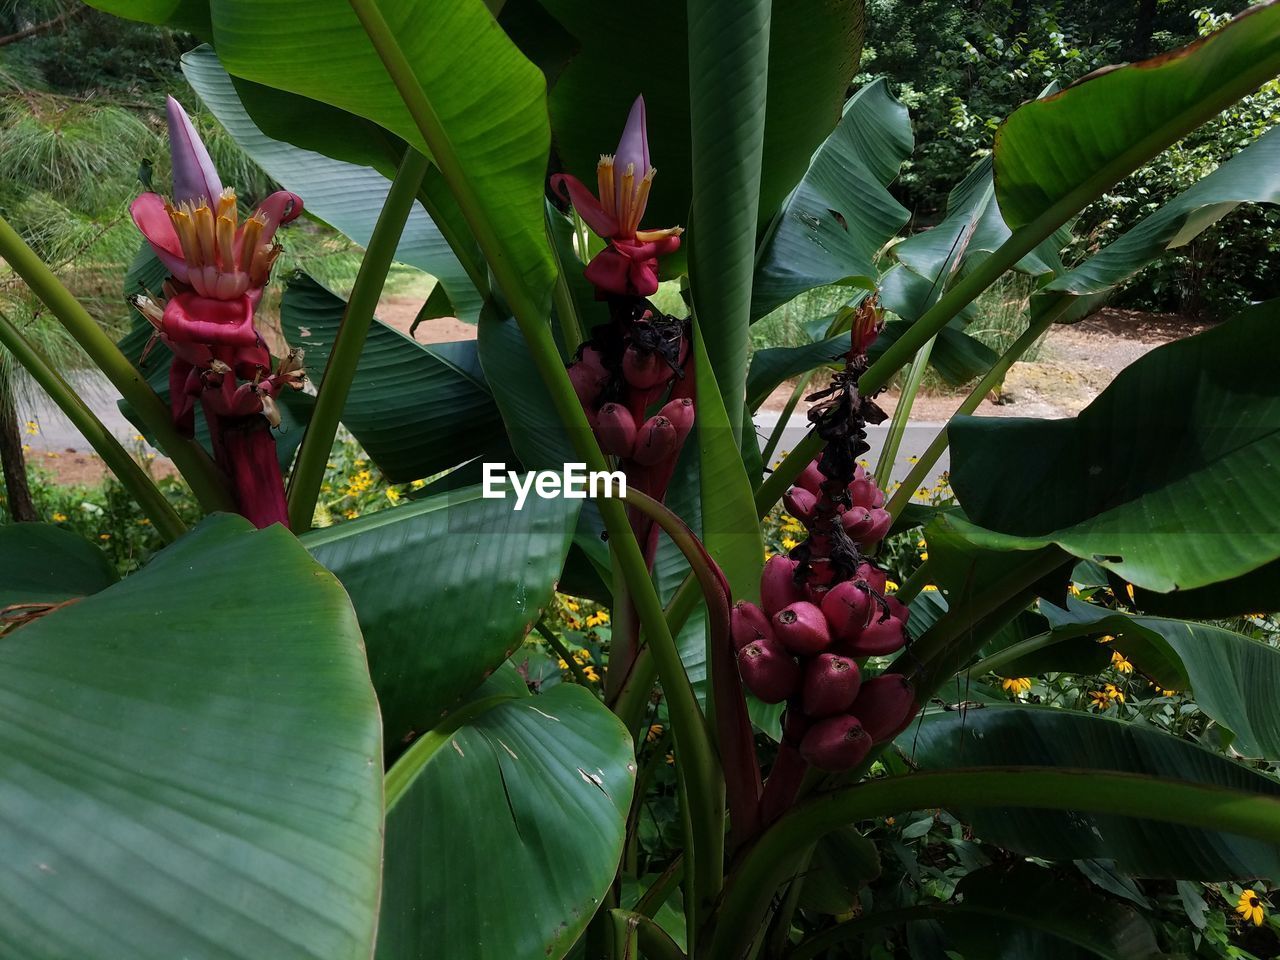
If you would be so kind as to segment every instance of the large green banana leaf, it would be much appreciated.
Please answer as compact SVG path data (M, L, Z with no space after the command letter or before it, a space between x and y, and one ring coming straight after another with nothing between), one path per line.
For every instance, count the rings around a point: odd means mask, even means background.
M366 960L372 951L382 854L381 728L354 612L341 586L280 527L257 531L241 518L217 514L159 554L141 572L6 634L0 651L0 841L6 853L0 872L0 927L8 956L30 958L170 960L196 956L232 960ZM73 567L66 588L83 589L85 581Z

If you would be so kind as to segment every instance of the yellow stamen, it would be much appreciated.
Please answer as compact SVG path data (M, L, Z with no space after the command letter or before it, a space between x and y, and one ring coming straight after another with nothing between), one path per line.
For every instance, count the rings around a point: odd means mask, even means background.
M617 214L616 191L614 177L614 158L609 155L601 155L597 169L599 197L602 206L607 213L616 218Z
M649 195L653 178L656 173L655 168L650 168L641 179L636 189L634 204L631 214L632 219L626 224L625 234L634 234L638 229L644 213Z
M225 187L219 198L217 206L217 217L221 218L225 217L230 219L234 228L237 220L237 200L235 192L232 187Z
M202 265L216 265L217 248L213 213L207 204L202 204L192 212L192 219L200 251Z
M170 215L184 255L184 259L189 263L196 263L198 256L198 245L190 216L185 208L170 209Z
M617 217L621 230L628 235L634 232L634 227L632 223L632 217L634 201L634 181L635 175L634 164L628 164L621 181L621 188L620 203Z
M223 270L232 271L236 270L236 259L234 253L235 225L234 219L230 217L219 215L216 226L216 238L220 265Z
M265 223L257 214L246 221L241 238L240 257L241 269L247 272L251 270L255 256L261 246L261 236Z
M282 251L282 247L277 243L270 246L260 246L254 256L249 272L251 284L256 287L264 285L268 278L273 264Z
M636 239L641 242L652 242L669 237L682 235L683 231L683 227L673 227L669 228L642 231L638 229L635 233Z

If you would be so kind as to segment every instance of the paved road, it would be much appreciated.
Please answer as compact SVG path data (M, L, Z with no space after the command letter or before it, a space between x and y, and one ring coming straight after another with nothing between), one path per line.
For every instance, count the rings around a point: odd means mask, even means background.
M33 420L38 422L40 433L28 439L32 447L43 450L87 452L91 449L85 440L59 410L41 393L20 409L20 421ZM127 447L132 444L137 431L120 412L116 404L116 392L104 378L89 371L73 376L74 384L107 426ZM893 475L894 479L901 479L910 468L909 457L921 454L943 424L925 422L911 424L905 433ZM801 412L792 415L784 434L779 450L788 450L803 437L807 429L807 422ZM754 419L762 446L776 425L779 414L775 412L763 412ZM870 428L868 438L873 447L866 458L872 463L876 462L887 428L886 424ZM933 480L949 467L949 458L945 453L933 471Z
M939 422L914 422L909 424L904 433L891 477L900 481L912 467L912 463L908 458L915 457L922 453L944 425ZM779 446L780 451L790 450L808 431L808 423L803 413L793 413L788 423ZM874 466L877 462L888 428L888 422L868 429L868 441L872 448L864 458ZM762 412L755 417L756 428L762 448L778 422L779 414L775 412ZM945 451L931 472L930 481L936 480L943 472L949 469L949 453Z
M39 434L29 438L30 446L42 450L88 452L92 449L79 432L43 392L33 387L27 400L19 403L19 422L34 421L39 425ZM76 390L89 404L95 413L119 440L128 447L138 432L120 412L116 402L119 395L105 377L95 372L77 372L68 377Z

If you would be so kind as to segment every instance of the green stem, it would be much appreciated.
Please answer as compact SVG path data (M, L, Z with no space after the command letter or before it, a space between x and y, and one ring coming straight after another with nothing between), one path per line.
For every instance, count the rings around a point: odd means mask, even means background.
M1130 816L1238 834L1280 844L1280 798L1146 776L1099 770L1025 767L1019 768L983 768L892 777L847 787L815 797L794 809L767 831L744 859L728 887L709 960L736 960L744 954L777 888L794 870L797 855L830 831L850 823L918 809L1012 807Z
M936 338L930 339L920 348L912 362L902 389L888 430L875 473L876 484L883 490L888 486L901 442L910 417L911 410L925 372Z
M148 475L128 453L63 377L42 357L9 319L0 313L0 341L57 405L91 445L124 486L128 489L164 540L169 543L186 532L186 527L172 506Z
M374 0L349 0L460 208L524 336L534 362L577 454L589 472L609 469L571 384L542 308L523 283L523 279L496 232L440 120ZM665 691L678 756L687 781L686 805L692 829L693 876L686 914L692 927L708 899L715 899L722 882L723 863L699 854L723 844L723 820L714 817L722 787L705 721L671 634L641 550L627 520L625 508L619 499L605 498L597 501L618 563L631 588L635 605Z
M582 326L576 303L569 288L565 266L560 257L559 250L550 233L549 227L548 244L556 263L557 274L552 293L554 306L568 356L573 356L581 345L587 338ZM549 209L546 216L549 218L553 215Z
M638 912L615 909L610 912L615 932L615 957L619 960L639 960L642 956L646 960L687 960L686 955L666 931L652 919ZM638 946L638 952L631 949Z
M766 464L770 461L785 432L786 426L812 378L814 371L809 371L799 379L780 415L779 419L769 437L761 455L762 461Z
M427 158L413 148L407 148L388 193L367 246L317 392L316 403L302 441L289 484L288 505L291 530L300 535L310 528L326 467L369 329L400 239L429 164Z
M707 606L708 624L707 661L711 679L710 705L728 798L732 831L730 839L733 845L757 834L760 826L761 775L754 745L753 731L733 656L733 648L730 636L730 596L728 583L719 567L693 532L673 511L655 499L630 488L626 495L628 504L657 523L682 553L699 583Z
M906 581L899 588L896 594L898 600L904 604L908 604L920 593L923 586L929 582L930 573L927 559L912 572Z
M824 445L824 441L814 431L810 431L767 477L756 491L755 502L758 516L763 518L781 498L783 494L808 463L818 455Z
M568 668L575 678L576 682L590 690L591 685L581 665L575 660L570 652L563 643L545 623L541 620L534 626L538 633L561 659L566 663Z
M1013 644L978 662L966 669L965 674L970 678L983 676L988 673L996 672L1009 663L1016 661L1018 658L1064 641L1064 637L1056 636L1051 632L1046 632Z
M1039 339L1050 326L1069 308L1072 297L1063 296L1060 302L1045 310L1039 319L1033 319L1025 331L1021 334L970 392L952 417L932 441L887 504L886 508L896 519L909 501L914 491L922 484L948 444L947 427L957 416L972 414L991 390L1001 382L1010 369Z
M684 871L684 859L682 854L678 854L639 899L634 907L635 911L649 917L655 916L682 878Z
M234 505L224 477L198 442L180 435L172 421L171 412L138 371L75 298L4 219L0 217L0 257L6 261L62 324L134 410L164 453L172 459L205 511L223 510L234 511Z

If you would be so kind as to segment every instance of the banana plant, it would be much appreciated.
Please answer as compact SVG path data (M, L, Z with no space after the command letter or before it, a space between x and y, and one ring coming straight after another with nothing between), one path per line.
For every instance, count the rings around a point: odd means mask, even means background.
M207 515L190 531L69 384L9 325L0 340L91 439L170 544L122 581L93 545L48 524L0 526L0 838L0 928L13 956L104 958L706 958L864 956L896 930L919 956L983 955L977 923L996 915L1018 932L997 955L1156 956L1162 948L1143 909L1063 876L1062 864L1111 860L1110 875L1212 881L1280 876L1280 784L1259 765L1280 759L1276 650L1204 618L1272 610L1280 593L1280 391L1270 366L1280 344L1274 300L1142 357L1074 419L989 421L964 415L1051 324L1082 320L1124 279L1244 201L1280 202L1274 131L1084 263L1061 260L1073 218L1141 165L1280 73L1280 2L1255 6L1194 44L1053 89L1008 116L988 158L961 172L943 223L914 237L888 188L914 147L908 113L883 79L854 91L866 15L862 0L663 0L643 10L585 0L93 0L94 7L194 35L182 69L199 100L283 190L242 211L177 100L168 105L174 184L132 204L143 245L125 283L137 327L117 345L3 220L0 254L104 372L139 428L171 458ZM1094 713L954 693L1025 663L1069 674L1096 665L1099 635L1140 670L1194 694L1235 752ZM1003 858L934 903L904 905L878 886L877 822L927 808L958 818ZM975 390L900 490L862 464L879 394L896 376L916 385L926 365ZM532 635L560 644L547 620L557 589L601 602L613 624L599 684L532 684L518 652ZM274 357L257 318L275 259L299 216L343 232L366 250L346 300L306 276L283 277L279 325L291 348ZM338 525L312 529L323 471L341 425L394 482L429 481L416 500ZM377 320L377 306L393 261L422 268L440 281L421 314L475 322L476 339L425 347ZM825 367L832 376L812 397L807 437L768 470L750 416L778 382ZM964 333L976 297L1013 269L1037 278L1027 329L1002 357ZM813 325L813 343L749 356L750 324L808 289L844 285L849 304ZM956 503L924 515L905 501L948 444ZM578 496L542 496L545 474L571 466L624 481ZM884 542L906 528L928 546L905 583L890 583ZM804 539L765 562L760 522L781 501ZM671 829L654 839L652 809L664 804ZM1046 910L1006 910L1032 892ZM910 415L910 385L892 428Z

